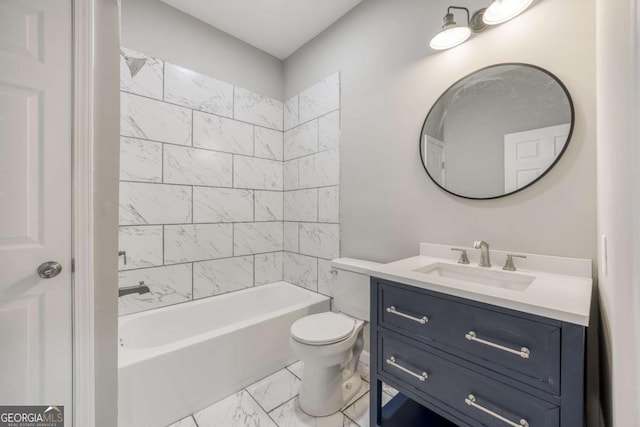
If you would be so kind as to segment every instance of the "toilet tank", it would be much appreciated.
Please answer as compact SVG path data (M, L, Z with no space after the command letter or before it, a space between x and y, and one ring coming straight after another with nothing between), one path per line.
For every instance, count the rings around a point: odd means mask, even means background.
M380 265L372 262L343 258L332 261L332 271L331 290L334 306L337 311L358 319L368 321L370 320L370 277L366 272L366 266Z

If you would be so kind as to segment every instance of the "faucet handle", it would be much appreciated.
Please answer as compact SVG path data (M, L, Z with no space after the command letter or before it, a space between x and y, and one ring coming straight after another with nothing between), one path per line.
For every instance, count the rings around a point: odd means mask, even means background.
M470 264L470 262L468 258L467 251L466 249L455 248L451 248L451 251L458 251L460 252L460 256L457 262L460 264Z
M121 250L119 251L118 252L118 257L123 256L124 258L124 265L127 265L127 258L126 251Z
M514 257L521 258L527 258L527 257L523 255L507 254L507 256L505 264L503 268L503 270L510 271L515 271L517 270L514 264L513 259Z

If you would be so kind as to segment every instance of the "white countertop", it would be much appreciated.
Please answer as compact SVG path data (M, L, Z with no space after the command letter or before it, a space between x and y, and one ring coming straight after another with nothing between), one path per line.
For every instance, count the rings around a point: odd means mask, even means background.
M444 277L437 277L414 271L434 263L456 264L455 254L449 255L450 247L446 247L447 252L443 252L443 246L422 244L420 255L386 264L382 264L345 258L334 260L332 264L335 268L348 267L352 270L355 266L360 273L454 296L588 327L591 307L592 279L590 275L591 261L566 258L529 255L526 261L528 269L519 268L517 273L536 277L525 290L520 291L467 282ZM504 260L504 252L492 251L490 255L499 261ZM475 266L477 255L469 248L469 257L472 262L471 267ZM502 271L502 262L495 263L488 269ZM571 274L560 274L556 271L568 272Z

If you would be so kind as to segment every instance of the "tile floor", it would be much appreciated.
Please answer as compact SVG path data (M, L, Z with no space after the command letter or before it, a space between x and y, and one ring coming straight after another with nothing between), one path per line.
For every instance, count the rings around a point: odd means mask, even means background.
M298 395L301 383L303 367L302 362L297 362L192 415L168 427L369 427L369 397L368 366L363 365L361 371L365 380L359 393L337 413L327 417L313 417L302 412L298 404ZM383 403L387 403L397 391L385 385L383 395Z

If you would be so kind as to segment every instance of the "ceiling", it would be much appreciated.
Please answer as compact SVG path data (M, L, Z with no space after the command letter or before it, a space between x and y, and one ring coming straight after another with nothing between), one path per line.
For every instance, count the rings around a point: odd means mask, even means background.
M164 2L206 23L262 50L280 59L285 59L300 47L323 31L363 0L161 0Z

